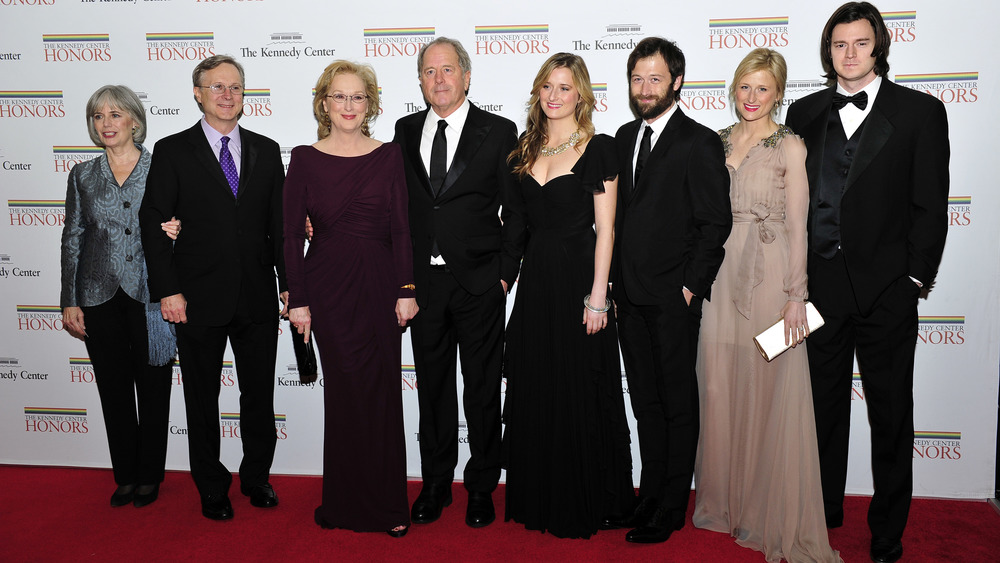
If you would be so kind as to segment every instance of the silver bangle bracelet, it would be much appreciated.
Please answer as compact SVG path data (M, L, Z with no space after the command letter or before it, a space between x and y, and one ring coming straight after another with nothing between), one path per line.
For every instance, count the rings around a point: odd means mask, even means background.
M610 299L606 297L606 301L605 305L603 309L599 309L592 306L589 300L590 298L590 294L587 294L583 300L584 305L586 309L594 313L605 313L610 310L612 303Z

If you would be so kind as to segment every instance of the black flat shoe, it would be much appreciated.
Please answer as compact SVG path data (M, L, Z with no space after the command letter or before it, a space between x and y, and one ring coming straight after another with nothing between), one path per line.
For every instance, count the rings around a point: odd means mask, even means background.
M119 507L124 506L133 502L134 493L136 486L134 485L122 485L117 487L110 500L111 507Z
M139 508L151 504L158 499L159 483L151 485L140 485L135 491L132 502L135 508Z
M385 532L390 536L396 538L400 538L406 535L410 526L406 526L398 530L394 529L390 529Z

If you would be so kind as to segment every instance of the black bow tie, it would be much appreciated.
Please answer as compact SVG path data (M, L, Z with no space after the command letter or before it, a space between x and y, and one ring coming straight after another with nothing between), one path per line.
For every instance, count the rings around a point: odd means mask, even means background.
M864 90L851 96L846 96L838 92L833 93L833 108L838 111L844 107L849 103L853 103L858 109L863 110L867 107L868 101L868 95Z

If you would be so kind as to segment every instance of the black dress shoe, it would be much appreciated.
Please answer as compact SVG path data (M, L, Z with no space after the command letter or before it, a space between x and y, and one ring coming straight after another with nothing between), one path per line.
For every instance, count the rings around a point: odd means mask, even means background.
M435 521L439 518L444 507L449 506L452 502L451 483L444 484L425 484L413 505L411 513L411 520L413 523L424 524L430 523Z
M250 497L250 502L252 506L263 508L270 508L278 505L278 499L276 494L272 487L268 482L263 484L248 488L244 488L241 484L241 491L243 495Z
M390 529L385 532L390 536L396 538L400 538L406 535L410 526L406 526L398 530L394 529Z
M133 502L134 507L139 508L150 504L157 500L158 497L159 483L151 485L143 485L138 487L134 493Z
M117 487L110 500L110 505L113 507L120 507L132 503L135 489L135 485L123 485Z
M606 530L639 527L646 523L655 511L657 507L656 501L649 497L640 497L634 510L630 513L624 516L617 515L604 517L599 524L599 529Z
M840 510L835 510L826 512L825 516L826 526L829 529L839 528L843 525L844 513L842 508L838 509Z
M633 543L661 543L667 541L671 535L673 531L681 529L684 524L683 520L676 522L671 521L669 517L669 511L662 507L658 507L646 523L630 531L626 535L626 541Z
M234 515L232 506L227 494L211 494L202 497L202 514L207 518L215 520L223 520L232 519Z
M887 538L876 537L872 539L870 551L870 556L873 562L878 563L892 563L897 561L901 558L903 551L901 541Z
M491 493L475 492L470 491L466 515L466 524L471 527L476 528L487 526L495 520L495 510L492 498Z

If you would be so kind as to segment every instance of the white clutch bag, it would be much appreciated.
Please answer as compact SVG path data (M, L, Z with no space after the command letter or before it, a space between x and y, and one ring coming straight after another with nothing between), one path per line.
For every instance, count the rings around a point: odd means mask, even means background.
M782 353L787 350L790 346L785 343L784 324L784 320L780 320L753 338L754 342L761 355L769 362ZM816 308L811 302L806 302L807 323L810 333L823 326L824 320Z

